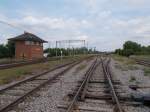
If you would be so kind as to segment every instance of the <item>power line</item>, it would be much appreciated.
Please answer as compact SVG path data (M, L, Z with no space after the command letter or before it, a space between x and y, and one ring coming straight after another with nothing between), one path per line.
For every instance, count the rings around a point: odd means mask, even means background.
M0 23L7 25L16 29L26 31L26 30L21 27L19 27L11 23L5 22L7 21L0 20Z

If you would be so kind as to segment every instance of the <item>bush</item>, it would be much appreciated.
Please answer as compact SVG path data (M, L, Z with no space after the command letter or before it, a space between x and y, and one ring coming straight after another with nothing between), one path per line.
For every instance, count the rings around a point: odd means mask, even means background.
M0 58L3 58L14 57L15 53L15 44L13 42L9 41L8 42L6 45L2 44L0 44Z
M130 41L126 41L123 45L123 49L117 49L116 48L115 53L120 55L129 57L131 55L139 55L146 54L150 54L150 46L146 47L147 46L142 46L139 44L135 42Z

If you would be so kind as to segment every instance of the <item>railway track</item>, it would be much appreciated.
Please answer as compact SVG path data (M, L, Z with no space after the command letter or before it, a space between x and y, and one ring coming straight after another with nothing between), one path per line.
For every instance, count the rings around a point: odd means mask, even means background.
M48 61L52 61L57 60L59 59L52 59L42 58L44 59L40 59L36 60L38 59L34 60L29 60L19 61L13 62L1 63L0 66L0 71L2 69L6 69L20 66L28 65L33 64L40 63Z
M50 58L44 58L40 59L30 60L16 61L11 61L3 63L0 63L0 70L5 69L7 69L15 67L20 67L21 66L34 64L47 62L48 61L53 61L60 60L60 57L54 57ZM69 58L67 56L65 57L62 58L64 59ZM89 58L94 56L88 56L90 57L86 57Z
M29 78L16 83L12 85L0 90L0 112L5 112L10 110L15 106L25 99L27 96L31 95L31 94L45 85L56 80L57 80L58 77L62 75L69 70L74 66L82 62L83 58L82 60L78 61L71 62L63 65L61 65L57 67L43 73ZM49 74L50 73L52 74Z
M131 59L135 60L136 63L141 65L148 66L150 67L150 60L147 58L145 58L141 59L143 58L130 57Z
M118 81L113 79L109 70L109 64L110 60L104 60L96 59L92 65L86 73L84 79L83 77L83 81L79 81L79 84L77 88L73 92L68 95L70 99L66 101L61 103L58 107L60 111L61 112L71 112L75 111L84 112L124 112L124 111L120 103L119 98L117 94L119 93L118 86L121 83Z
M135 59L136 63L141 65L148 66L150 67L150 61L148 60Z

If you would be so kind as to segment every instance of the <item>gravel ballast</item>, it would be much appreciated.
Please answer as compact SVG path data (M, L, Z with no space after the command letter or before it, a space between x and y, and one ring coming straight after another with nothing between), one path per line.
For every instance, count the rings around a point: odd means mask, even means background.
M138 66L134 69L126 69L128 70L120 69L126 67L121 63L112 59L111 64L111 69L113 76L114 76L119 80L120 80L123 85L122 88L123 91L125 91L124 95L127 97L131 97L132 95L139 94L150 94L150 88L145 88L139 89L136 91L129 88L129 85L134 85L145 86L149 86L150 84L150 78L149 76L145 76L144 74L143 67L138 65L132 65L134 66ZM143 105L141 106L136 107L132 106L124 106L124 109L129 112L150 112L150 108L146 106Z
M10 111L13 112L17 111L26 112L59 112L57 106L59 103L59 102L63 101L64 97L71 91L76 87L77 83L84 75L84 74L86 71L90 66L93 61L93 60L88 62L87 61L83 61L82 63L77 65L63 75L64 76L59 77L55 83L51 83L48 85L42 88L34 94L26 99L26 100L18 105L17 108L15 106L15 110ZM86 65L84 69L79 70L78 67L83 66L81 65Z

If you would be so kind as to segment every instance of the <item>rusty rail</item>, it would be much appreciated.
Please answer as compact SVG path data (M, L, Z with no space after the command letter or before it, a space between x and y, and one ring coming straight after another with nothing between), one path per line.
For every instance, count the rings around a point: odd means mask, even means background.
M130 57L131 59L135 60L136 63L141 65L148 66L150 67L150 59L146 58L142 58Z
M68 107L66 112L71 112L74 108L75 105L79 97L81 92L82 92L82 89L85 93L86 91L86 87L88 83L88 81L90 78L93 72L96 67L97 58L93 63L85 74L86 77L85 78L81 84L73 99L72 101ZM83 90L85 87L85 91Z
M111 94L112 92L112 100L116 103L116 107L118 112L123 112L123 110L121 106L118 98L113 85L112 81L112 77L110 73L109 68L110 58L106 64L103 63L102 58L101 58L103 70L104 72L104 74L108 83L109 83Z
M45 74L53 71L58 69L72 64L76 62L79 63L77 62L82 62L84 60L92 58L92 56L88 57L84 59L78 60L80 61L75 61L69 62L65 64L59 65L51 69L39 74L33 76L26 79L22 80L18 82L8 86L4 88L0 89L0 94L6 90L7 90L11 88L26 82L29 81L30 81Z
M14 107L16 105L22 101L23 101L23 99L30 95L32 93L39 89L45 85L53 80L55 80L58 76L63 75L63 74L74 66L80 63L81 62L77 62L75 63L71 63L71 66L70 66L66 69L54 75L54 77L50 78L42 83L42 84L39 85L33 89L26 93L21 96L14 101L7 105L1 109L0 108L0 112L4 112L8 111Z
M43 73L39 74L35 76L33 76L29 78L16 83L0 90L0 94L2 94L6 91L10 89L13 89L15 87L25 83L29 81L33 81L37 79L35 78L37 78L48 73L63 67L69 66L68 67L64 69L64 70L60 72L55 74L53 77L43 81L43 82L31 90L30 90L26 93L25 93L18 98L13 101L9 104L5 106L0 109L0 112L5 112L9 110L25 99L27 96L31 95L31 93L32 93L39 89L45 85L53 80L57 79L59 76L63 75L63 74L74 66L80 63L84 60L91 58L93 57L87 57L89 58L82 59L75 61L70 62L66 64L61 65L51 69L52 70L49 70Z
M41 59L31 60L27 60L12 62L8 63L0 64L0 70L3 69L7 69L15 67L23 66L27 65L40 63L48 61L54 61L59 59L56 59L52 58L54 59L43 58Z
M150 62L145 60L136 60L138 59L135 60L137 64L148 66L150 67Z
M34 76L28 78L20 81L11 85L8 86L4 88L0 89L0 93L4 92L4 91L16 86L26 82L29 81L30 81L45 74L53 71L58 69L69 65L74 63L76 62L68 62L70 63L63 64L55 67L49 70Z

